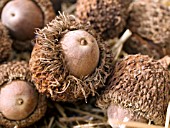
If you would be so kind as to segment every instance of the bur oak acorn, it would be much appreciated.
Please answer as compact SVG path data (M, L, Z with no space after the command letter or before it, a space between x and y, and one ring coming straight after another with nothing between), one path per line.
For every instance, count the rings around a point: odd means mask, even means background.
M76 9L76 14L78 18L85 22L90 22L90 23L95 30L99 33L104 40L111 39L120 35L123 31L126 25L126 20L128 16L128 8L132 0L128 0L124 1L120 0L77 0Z
M98 106L103 109L107 109L108 121L113 127L113 120L126 121L136 121L145 123L151 121L157 125L164 125L166 117L166 113L168 105L170 94L169 95L170 89L170 75L168 69L163 68L165 65L156 60L153 59L146 55L135 54L137 55L129 55L122 59L117 62L111 75L108 80L108 84L101 95L99 97L97 101Z
M170 55L170 14L170 10L168 7L157 2L153 2L152 0L137 0L139 1L134 1L131 5L129 9L129 17L127 23L127 27L131 30L133 34L131 38L125 43L124 48L124 49L127 53L132 54L140 53L145 55L149 55L150 57L154 57L155 59L159 59L163 57L163 56Z
M46 112L47 104L45 96L39 95L31 79L31 74L29 69L28 68L28 63L24 61L11 61L13 62L8 62L0 65L0 116L0 125L2 125L6 127L12 127L16 126L21 127L25 127L30 125L42 118L42 117L45 113Z
M37 36L35 41L36 43L33 49L29 63L32 74L32 78L39 92L45 94L53 100L58 101L63 101L72 102L83 99L86 99L89 94L95 95L98 88L103 87L107 77L110 73L111 69L111 65L112 59L111 52L108 48L107 50L105 45L98 35L91 27L89 24L82 23L79 19L72 15L60 14L45 27L41 29L36 32Z

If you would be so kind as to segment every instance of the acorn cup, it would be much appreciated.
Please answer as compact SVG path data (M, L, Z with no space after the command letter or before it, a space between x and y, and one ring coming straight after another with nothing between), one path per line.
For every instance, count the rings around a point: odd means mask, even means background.
M34 47L31 56L30 63L30 69L32 73L32 79L40 93L42 93L49 97L55 101L63 101L72 102L83 99L87 100L86 99L89 94L95 95L98 88L104 87L106 79L110 73L112 65L111 51L105 48L105 45L99 37L89 25L90 24L82 24L75 16L71 15L60 14L45 27L41 29L36 32L37 36L35 40L36 43Z
M45 114L47 106L47 104L45 96L40 95L37 91L31 80L31 76L30 72L28 68L28 63L24 61L13 61L5 64L1 64L0 67L0 125L2 125L9 128L13 128L14 126L23 127L29 126L37 121Z
M5 26L4 28L4 26L0 21L0 62L2 62L9 58L11 54L12 50L12 41L9 36L8 34L8 30L7 30Z
M130 7L129 16L127 24L127 27L131 30L133 34L131 38L126 42L124 46L124 50L129 54L135 54L140 53L145 55L149 55L150 57L154 57L155 59L159 59L163 57L163 56L170 55L170 12L170 8L159 3L155 2L151 0L139 0L134 2L133 2Z
M0 8L1 20L4 25L9 29L11 38L12 38L14 42L13 45L14 48L19 51L30 50L32 50L33 45L31 42L31 40L35 37L35 33L34 33L36 28L41 28L46 24L52 20L55 16L55 13L52 4L50 0L1 0L0 3Z
M102 94L98 97L97 102L97 106L103 109L107 110L108 121L111 126L115 126L114 122L119 121L125 122L130 121L135 121L145 123L151 122L156 125L164 125L166 117L166 113L169 100L170 96L170 75L168 69L165 68L170 61L166 58L163 60L158 61L153 59L146 55L136 54L138 55L129 55L122 59L117 62L111 75L108 80L108 84ZM166 59L166 64L164 63Z
M128 8L130 4L133 0L128 0L124 1L120 0L77 0L76 13L77 17L80 19L85 22L90 22L92 26L101 36L104 40L112 39L120 35L123 31L126 25L126 20L128 16Z

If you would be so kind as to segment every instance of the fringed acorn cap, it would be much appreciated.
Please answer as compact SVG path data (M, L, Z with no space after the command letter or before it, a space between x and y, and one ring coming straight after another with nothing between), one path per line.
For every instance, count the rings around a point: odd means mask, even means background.
M122 32L125 27L126 23L126 20L128 16L128 9L129 5L132 1L133 0L128 0L124 1L120 0L82 0L78 0L77 3L76 13L78 17L79 18L83 21L85 22L89 21L94 29L101 34L101 35L105 40L116 37Z
M8 29L7 31L6 27L4 27L4 25L0 22L0 62L4 61L4 60L8 59L12 51L12 41L9 36L8 33Z
M96 91L99 87L103 87L107 77L110 73L111 69L111 63L112 59L111 56L110 51L105 49L105 45L95 33L93 29L87 24L83 24L77 19L72 15L59 14L61 15L57 17L51 22L47 26L42 29L37 31L37 37L35 40L36 43L32 52L30 63L30 67L32 74L32 78L36 86L40 93L44 93L45 94L52 99L56 101L66 101L70 102L75 101L82 99L86 99L89 94L95 95ZM63 49L63 43L66 38L71 35L73 36L65 42L65 45L72 45L73 42L77 41L81 44L78 46L82 47L84 44L84 47L82 51L86 51L86 47L88 48L91 38L93 39L91 44L96 43L95 47L92 51L87 53L87 55L92 54L94 49L94 51L99 51L99 60L91 73L79 78L75 75L79 74L72 75L69 68L67 61L68 57L67 50L79 56L81 53L80 51L75 53L76 46L69 49ZM81 65L87 64L82 68L88 70L93 64L88 65L88 62L82 63L78 60L81 64L77 63L73 68L73 71L77 69ZM73 63L77 61L73 54L73 57L70 58ZM86 54L85 54L79 59L83 61ZM89 56L89 58L94 58L90 60L95 60L95 56ZM88 36L81 37L85 32ZM74 34L83 31L82 35L80 34ZM82 42L80 41L82 37Z
M43 23L41 24L45 25L53 19L56 15L51 2L50 0L32 0L38 8L39 9L40 9L43 15ZM14 40L13 47L17 50L21 51L26 50L32 50L33 44L31 42L32 39L22 40L16 39L12 39ZM9 3L7 2L11 2L11 0L1 0L0 3L0 14L2 14L2 11L4 7ZM27 34L26 36L28 36ZM2 19L2 16L1 17ZM37 19L36 20L37 22Z
M146 55L142 55L136 54L138 55L129 55L116 63L114 70L109 80L108 85L101 96L99 97L97 101L97 105L101 108L107 109L110 105L117 105L133 113L137 116L141 116L149 120L154 122L154 124L163 125L165 121L166 116L166 112L169 100L170 75L169 74L168 70L163 67L158 61L154 60Z
M141 51L141 47L142 47L148 50L145 51L154 51L154 50L159 53L152 52L154 53L148 53L151 57L158 58L159 58L166 55L170 55L170 14L170 10L168 7L164 6L159 3L153 2L148 0L134 1L130 8L128 23L128 27L132 32L142 38L141 39L140 41L139 38L135 37L131 37L134 38L135 38L135 40L133 39L128 42L127 41L126 47L129 47L128 53L133 53L131 52L136 51L139 53L146 54L148 54L143 51ZM143 45L144 40L147 44L148 45ZM137 44L139 45L135 47L132 45L137 45Z
M24 61L12 61L14 62L9 62L6 64L4 64L0 65L0 89L1 87L0 99L1 103L0 108L0 125L2 125L8 127L12 127L16 126L21 127L25 127L30 125L37 121L45 114L47 105L45 97L34 92L35 91L36 91L35 86L33 86L31 79L31 75L29 70L28 67L28 63L27 63ZM14 101L9 102L8 100L10 100L8 96L12 96L11 95L13 92L14 94L21 91L19 90L17 90L18 86L21 90L20 86L21 87L26 85L30 87L28 89L30 94L31 91L35 96L36 97L38 96L38 99L31 99L35 97L34 96L27 97L28 99L24 101L25 95L29 92L19 93L16 96L17 97L21 96L23 99L23 100L17 107L13 106L10 106L13 108L8 110L9 105L11 105ZM10 113L7 113L12 111L12 114L16 114L15 111L20 112L20 111L17 111L20 107L22 112L23 110L23 108L22 104L31 102L31 100L36 101L38 102L36 103L32 103L36 105L33 110L29 115L22 115L27 117L23 118L25 119L20 119L17 117L21 117L22 113L19 114L13 117ZM34 107L30 104L28 105L26 110L24 109L25 111L29 111L29 109L33 109L30 107ZM20 81L21 85L17 85L16 81ZM34 90L33 93L31 90L33 89ZM6 103L2 103L4 102L8 102L8 104ZM28 84L23 84L24 82ZM7 104L8 106L4 108ZM10 88L13 88L11 91ZM28 114L24 112L23 112L23 113ZM25 89L26 88L22 89L25 90ZM9 92L10 89L11 92ZM6 99L6 100L4 99L5 97ZM15 119L16 117L16 121Z

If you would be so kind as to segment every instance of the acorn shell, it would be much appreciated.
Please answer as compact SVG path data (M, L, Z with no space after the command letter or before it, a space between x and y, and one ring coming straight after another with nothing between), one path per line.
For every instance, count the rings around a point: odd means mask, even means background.
M128 0L124 1L120 0L82 0L77 0L76 13L78 17L79 18L83 21L85 22L89 21L94 29L101 34L102 38L105 40L110 39L116 37L122 32L125 27L126 23L126 20L128 16L128 11L127 9L132 1L133 0Z
M86 99L89 94L95 95L96 91L99 87L103 87L107 77L110 74L112 62L110 51L105 49L105 45L100 39L91 27L87 24L83 24L77 19L72 15L67 15L61 14L53 20L45 27L37 32L37 37L35 40L36 43L32 52L30 63L30 69L32 73L32 78L36 86L40 93L44 93L53 100L58 101L66 101L71 102L76 101L82 99ZM64 34L69 31L76 30L80 29L86 31L95 37L97 41L99 48L100 52L100 56L98 65L93 73L80 79L72 75L70 75L65 63L64 55L62 52L62 47L60 41Z
M37 5L37 7L38 5L43 13L44 19L44 25L45 25L53 19L56 15L51 2L50 0L31 0L34 1ZM21 51L28 50L32 50L33 46L33 43L32 45L31 40L22 41L16 40L12 40L14 41L13 46L16 50ZM0 3L0 14L1 14L3 7L11 0L1 0Z
M136 1L132 3L129 10L130 10L129 15L127 27L135 34L141 37L144 41L148 42L148 47L147 48L148 52L150 49L151 51L154 50L149 48L155 48L151 46L154 45L161 48L159 53L159 49L158 52L159 56L155 58L159 58L162 57L162 53L163 51L163 56L168 55L170 55L170 12L170 8L169 8L158 3L147 0L142 0L144 1ZM125 45L131 47L131 52L135 50L136 50L143 54L143 51L141 51L140 47L145 47L142 43L137 46L138 47L132 48L133 43L135 46L136 42L134 40L127 44ZM150 56L155 57L155 56L154 52L152 56L151 54Z
M101 96L99 97L97 101L97 105L101 108L107 109L109 105L114 104L119 105L125 109L127 109L132 112L137 116L141 116L149 120L154 122L154 124L163 125L165 121L167 108L169 100L170 94L169 96L170 88L170 75L167 69L164 68L158 61L154 60L146 55L142 55L136 54L138 55L129 55L125 58L117 62L114 69L112 74L110 77L107 88L105 90Z
M0 22L0 62L4 61L4 60L8 59L12 51L12 41L9 36L8 33L8 31L4 25Z
M29 70L28 67L28 63L27 63L24 61L12 61L14 62L9 62L6 64L4 64L0 65L0 87L2 86L6 83L10 82L14 80L21 80L26 81L30 83L32 83L31 79L31 75ZM47 106L46 98L44 96L40 95L39 96L38 103L36 108L33 113L26 118L22 120L17 121L13 120L10 120L4 117L0 111L0 125L3 125L7 127L12 127L16 126L21 127L25 127L30 125L37 121L45 114Z

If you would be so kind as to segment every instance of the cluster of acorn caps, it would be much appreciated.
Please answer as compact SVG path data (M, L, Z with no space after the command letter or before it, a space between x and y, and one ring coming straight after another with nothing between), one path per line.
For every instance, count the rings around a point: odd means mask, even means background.
M124 0L84 0L70 1L76 3L75 15L57 12L61 10L61 0L1 0L0 3L0 91L0 125L8 127L18 126L19 128L29 126L43 117L47 108L47 97L56 102L76 102L82 100L86 102L88 96L97 96L96 105L102 109L107 110L108 121L111 126L115 127L114 121L135 121L145 123L151 122L155 125L165 125L166 113L170 96L170 74L168 69L170 62L170 8L167 6L153 0ZM121 36L127 28L132 32L132 36L125 42L123 49L128 55L115 61L112 50L108 45L107 41L114 38ZM19 61L12 58L13 51L21 53L24 51L29 51L31 55L28 61Z

